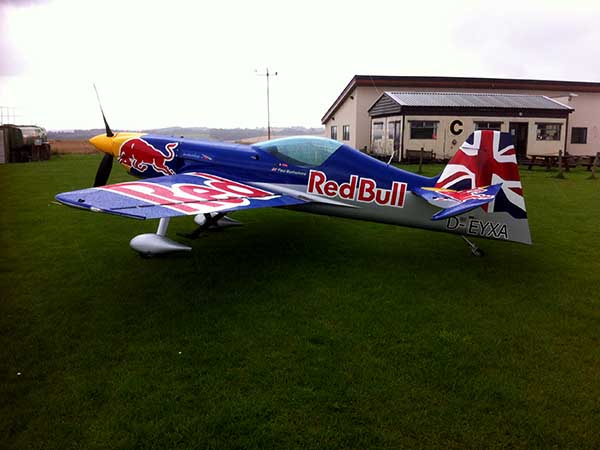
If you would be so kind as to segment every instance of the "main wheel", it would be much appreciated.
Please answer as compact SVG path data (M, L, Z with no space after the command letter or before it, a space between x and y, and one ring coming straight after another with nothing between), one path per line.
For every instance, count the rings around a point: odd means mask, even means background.
M486 254L485 253L482 249L478 248L472 248L471 251L472 255L478 257L482 257Z

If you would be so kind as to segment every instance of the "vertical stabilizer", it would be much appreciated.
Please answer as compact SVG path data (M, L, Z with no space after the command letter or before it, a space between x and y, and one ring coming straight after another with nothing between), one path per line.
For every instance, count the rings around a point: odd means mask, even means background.
M479 130L470 135L447 165L436 183L436 188L459 190L481 188L501 183L501 188L494 200L482 207L487 212L506 212L516 219L523 219L527 217L523 193L514 146L511 134L490 130Z

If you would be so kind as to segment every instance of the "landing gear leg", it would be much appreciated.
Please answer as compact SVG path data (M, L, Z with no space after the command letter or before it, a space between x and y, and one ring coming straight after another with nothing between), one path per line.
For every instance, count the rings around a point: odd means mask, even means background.
M191 239L197 239L201 234L203 232L210 229L221 229L234 226L241 226L242 223L226 216L225 213L218 213L214 214L206 213L208 214L199 215L195 217L194 221L199 225L196 229L189 233L179 235Z
M465 236L461 234L461 237L467 244L470 248L472 255L477 257L481 257L485 255L484 251L471 241Z
M159 236L165 236L167 231L170 220L170 216L165 218L161 218L159 219L159 223L156 234Z

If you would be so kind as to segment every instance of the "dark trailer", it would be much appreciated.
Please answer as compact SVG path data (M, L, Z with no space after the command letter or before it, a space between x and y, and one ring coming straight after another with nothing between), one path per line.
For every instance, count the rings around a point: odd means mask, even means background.
M0 151L0 162L6 163L38 161L50 159L51 151L50 145L47 138L47 133L45 129L39 126L6 124L0 126Z

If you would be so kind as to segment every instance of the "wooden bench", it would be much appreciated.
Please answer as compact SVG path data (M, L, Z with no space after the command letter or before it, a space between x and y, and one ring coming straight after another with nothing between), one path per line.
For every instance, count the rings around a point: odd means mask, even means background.
M405 152L405 162L412 163L419 163L422 156L422 162L425 163L435 162L435 154L433 150L414 150L406 149Z
M592 155L587 155L589 156L583 156L579 157L578 162L579 165L586 167L586 171L591 171L592 166L593 167L596 160L596 156Z
M534 166L541 166L546 167L546 171L548 171L554 167L558 167L559 159L563 158L562 159L562 163L565 171L569 171L570 168L575 168L577 164L577 160L576 157L568 155L563 157L556 155L529 155L529 159L524 161L523 160L523 164L528 166L528 171Z
M528 170L531 170L533 166L542 166L546 168L546 171L549 171L551 168L556 166L558 161L558 156L554 155L529 155L529 159L524 162L528 167Z

